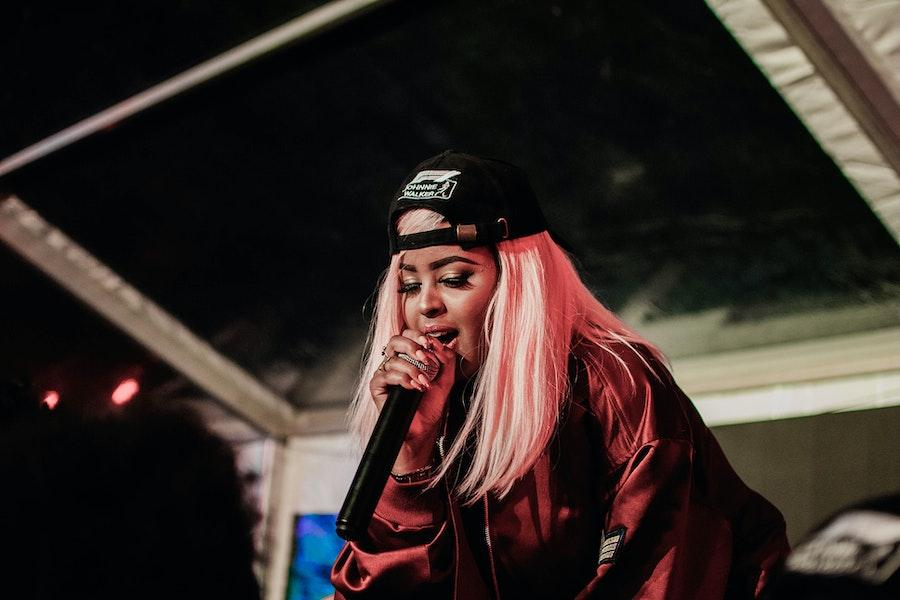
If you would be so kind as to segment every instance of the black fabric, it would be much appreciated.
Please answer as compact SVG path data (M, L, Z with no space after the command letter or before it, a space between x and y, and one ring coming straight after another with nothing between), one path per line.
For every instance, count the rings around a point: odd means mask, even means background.
M547 223L525 174L520 168L500 160L473 156L452 150L446 151L415 166L394 196L389 213L389 237L391 255L403 250L439 245L459 245L465 248L496 243L504 239L514 239L547 230ZM403 212L415 208L425 208L443 215L450 224L450 228L405 236L397 236L396 221Z

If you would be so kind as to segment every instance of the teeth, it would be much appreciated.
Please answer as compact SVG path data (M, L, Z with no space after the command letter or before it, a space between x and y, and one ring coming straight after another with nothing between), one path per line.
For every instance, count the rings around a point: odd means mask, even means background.
M425 335L439 340L443 343L448 343L450 339L454 338L458 335L458 331L454 330L445 330L447 331L430 332Z

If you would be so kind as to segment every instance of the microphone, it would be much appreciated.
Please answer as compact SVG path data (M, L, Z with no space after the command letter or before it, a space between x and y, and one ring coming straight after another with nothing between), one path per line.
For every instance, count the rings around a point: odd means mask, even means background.
M400 386L391 386L387 400L383 406L362 458L336 521L336 532L342 538L349 541L359 540L367 530L377 503L380 498L394 463L419 405L423 392L407 389Z

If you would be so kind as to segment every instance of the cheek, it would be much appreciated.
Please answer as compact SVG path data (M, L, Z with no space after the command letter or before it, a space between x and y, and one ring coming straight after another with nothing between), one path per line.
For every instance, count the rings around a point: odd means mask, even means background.
M462 310L466 324L473 334L478 334L483 326L487 306L490 300L492 291L479 294L475 297L470 298Z
M409 327L411 323L414 323L416 314L414 304L408 298L404 297L401 300L402 313L404 320L404 326Z

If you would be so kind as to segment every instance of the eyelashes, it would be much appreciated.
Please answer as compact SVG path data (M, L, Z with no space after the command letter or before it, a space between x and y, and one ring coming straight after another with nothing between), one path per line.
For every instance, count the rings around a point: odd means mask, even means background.
M401 295L409 294L415 290L417 290L420 284L416 283L404 283L399 286L398 291Z
M467 286L473 273L469 272L464 272L458 275L452 275L443 277L437 281L443 285L453 288L459 288Z
M438 280L438 284L451 289L465 289L471 286L469 281L473 274L472 272L462 272L464 273L443 276ZM422 285L417 282L400 283L398 291L401 295L404 295L417 292Z

